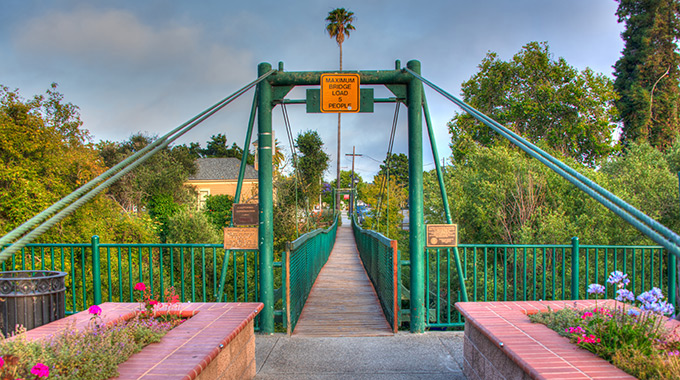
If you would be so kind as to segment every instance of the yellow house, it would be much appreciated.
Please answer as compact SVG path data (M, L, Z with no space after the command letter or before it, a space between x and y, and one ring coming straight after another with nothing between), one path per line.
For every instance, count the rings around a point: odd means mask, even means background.
M203 206L208 195L225 195L235 196L240 165L240 160L236 158L200 158L196 160L197 172L187 180L186 185L193 186L198 193L198 200L201 207ZM248 200L255 199L257 194L258 176L257 170L251 165L247 165L244 176L241 194L240 203L248 203Z

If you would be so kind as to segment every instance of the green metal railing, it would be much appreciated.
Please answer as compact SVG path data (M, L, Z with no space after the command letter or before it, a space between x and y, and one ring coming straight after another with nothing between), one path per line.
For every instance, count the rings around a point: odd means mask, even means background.
M258 256L256 250L232 251L227 256L221 244L100 244L96 235L89 244L30 244L15 253L1 265L1 270L56 270L66 272L66 308L68 314L84 310L93 304L104 302L136 302L140 296L132 289L137 282L144 282L161 300L165 300L165 291L173 287L182 302L215 302L218 291L220 270L225 259L228 267L223 302L258 302Z
M376 231L362 229L355 221L354 215L351 219L356 244L364 267L373 285L379 299L386 318L395 333L398 331L399 323L399 299L398 295L399 285L398 265L399 259L399 252L396 240L391 240Z
M469 301L571 300L593 298L585 291L590 283L599 283L606 286L606 298L615 298L615 289L605 282L612 271L619 270L628 274L631 281L629 289L637 294L657 286L667 295L669 289L675 289L674 279L668 276L668 252L659 246L614 246L580 245L575 237L570 245L497 245L463 244L459 246ZM461 294L452 253L449 249L426 249L426 314L428 327L461 327L465 324L453 304L461 300Z
M339 220L339 213L335 218L334 223L327 229L318 229L304 234L292 242L288 241L282 264L283 268L282 273L285 298L284 303L284 324L289 334L293 332L306 301L318 274L327 261L335 242Z

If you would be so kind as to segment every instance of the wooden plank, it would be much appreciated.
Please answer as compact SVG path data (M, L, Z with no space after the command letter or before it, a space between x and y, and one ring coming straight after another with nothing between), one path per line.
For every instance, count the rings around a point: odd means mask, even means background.
M338 230L335 244L328 261L320 272L304 307L292 336L345 337L368 336L390 336L394 334L386 320L375 291L362 265L355 243L350 224L346 222Z

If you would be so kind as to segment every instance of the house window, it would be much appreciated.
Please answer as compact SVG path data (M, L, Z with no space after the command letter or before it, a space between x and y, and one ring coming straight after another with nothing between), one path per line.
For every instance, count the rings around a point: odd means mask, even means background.
M205 205L207 197L210 195L210 189L199 189L198 200L199 208L203 208Z

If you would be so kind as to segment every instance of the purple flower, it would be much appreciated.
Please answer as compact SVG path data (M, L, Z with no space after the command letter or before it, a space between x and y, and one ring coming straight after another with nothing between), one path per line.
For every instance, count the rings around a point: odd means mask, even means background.
M98 315L99 315L102 313L102 309L97 305L91 305L88 310L89 314Z
M625 302L627 301L631 302L635 300L635 296L630 290L624 289L620 289L615 293L617 293L616 300L621 302Z
M616 285L620 288L622 288L626 286L630 283L630 281L627 277L628 275L623 273L620 271L615 271L610 274L610 275L607 281L607 282L611 284Z
M590 284L587 291L590 294L604 294L605 290L605 287L602 285L595 283L591 284Z
M662 315L666 315L673 314L674 310L674 306L666 301L657 302L644 304L640 308L644 311L648 311Z
M636 317L640 315L640 312L638 310L634 309L629 309L628 311L628 315Z

